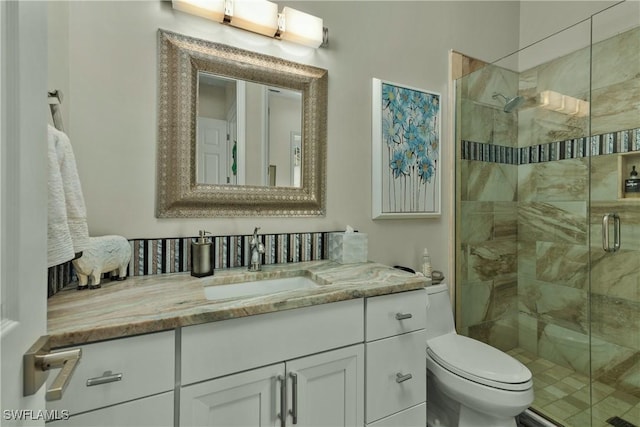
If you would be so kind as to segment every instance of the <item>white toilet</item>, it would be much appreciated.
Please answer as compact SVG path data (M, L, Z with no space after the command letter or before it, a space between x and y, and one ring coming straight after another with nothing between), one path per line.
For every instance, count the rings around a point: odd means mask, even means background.
M515 417L531 405L534 398L532 376L530 371L517 360L497 349L481 342L456 334L447 284L427 286L428 299L427 314L427 423L428 427L517 427Z

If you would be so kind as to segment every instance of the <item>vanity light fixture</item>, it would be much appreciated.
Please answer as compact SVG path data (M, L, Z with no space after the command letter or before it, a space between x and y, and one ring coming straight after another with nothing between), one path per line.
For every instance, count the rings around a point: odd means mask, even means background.
M234 1L227 1L226 10L228 19L228 24L232 26L260 34L267 36L272 37L278 32L278 8L277 4L267 0L246 0L240 1L236 0Z
M289 7L284 7L282 11L279 15L278 24L279 22L279 31L278 38L316 48L322 46L326 39L328 39L327 29L323 27L323 21L322 19Z
M225 17L225 0L172 0L172 5L174 9L187 13L203 17L215 21L222 22Z
M208 19L267 36L316 48L328 46L328 29L324 27L322 19L289 7L284 7L281 13L279 13L277 4L267 0L172 0L173 8L179 11L203 17Z

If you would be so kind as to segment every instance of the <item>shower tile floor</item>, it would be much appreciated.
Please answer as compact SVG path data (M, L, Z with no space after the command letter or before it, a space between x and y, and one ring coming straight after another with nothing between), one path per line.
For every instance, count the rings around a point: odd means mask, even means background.
M621 391L598 381L593 382L593 414L590 410L590 398L589 377L535 355L523 349L516 348L507 352L526 365L534 376L534 390L535 398L533 408L541 414L565 427L612 427L605 421L614 416L618 416L640 427L640 398Z

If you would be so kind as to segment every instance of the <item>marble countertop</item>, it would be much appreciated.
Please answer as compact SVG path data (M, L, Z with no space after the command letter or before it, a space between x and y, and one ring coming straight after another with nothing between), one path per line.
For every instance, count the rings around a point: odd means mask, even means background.
M106 282L100 289L78 291L74 289L62 291L48 299L48 327L52 348L61 347L172 329L178 327L267 313L357 298L388 294L421 288L430 283L422 276L416 275L373 262L344 265L329 261L312 261L279 265L265 265L262 272L250 272L243 268L217 270L214 276L196 278L187 273L183 273L130 277L123 281ZM277 292L265 295L211 300L206 300L204 287L264 279L305 275L318 283L318 287Z

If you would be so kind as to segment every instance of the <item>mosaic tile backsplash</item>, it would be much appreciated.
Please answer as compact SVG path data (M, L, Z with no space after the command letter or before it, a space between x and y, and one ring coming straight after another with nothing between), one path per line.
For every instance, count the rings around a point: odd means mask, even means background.
M138 276L191 271L191 243L196 237L184 238L138 239L130 240L132 251L132 257L128 267L127 276ZM330 232L270 234L258 235L265 248L265 252L263 256L263 264L277 264L327 259L327 237ZM250 235L213 236L214 268L219 269L248 266L249 260L249 247ZM48 269L48 297L77 280L71 261Z

